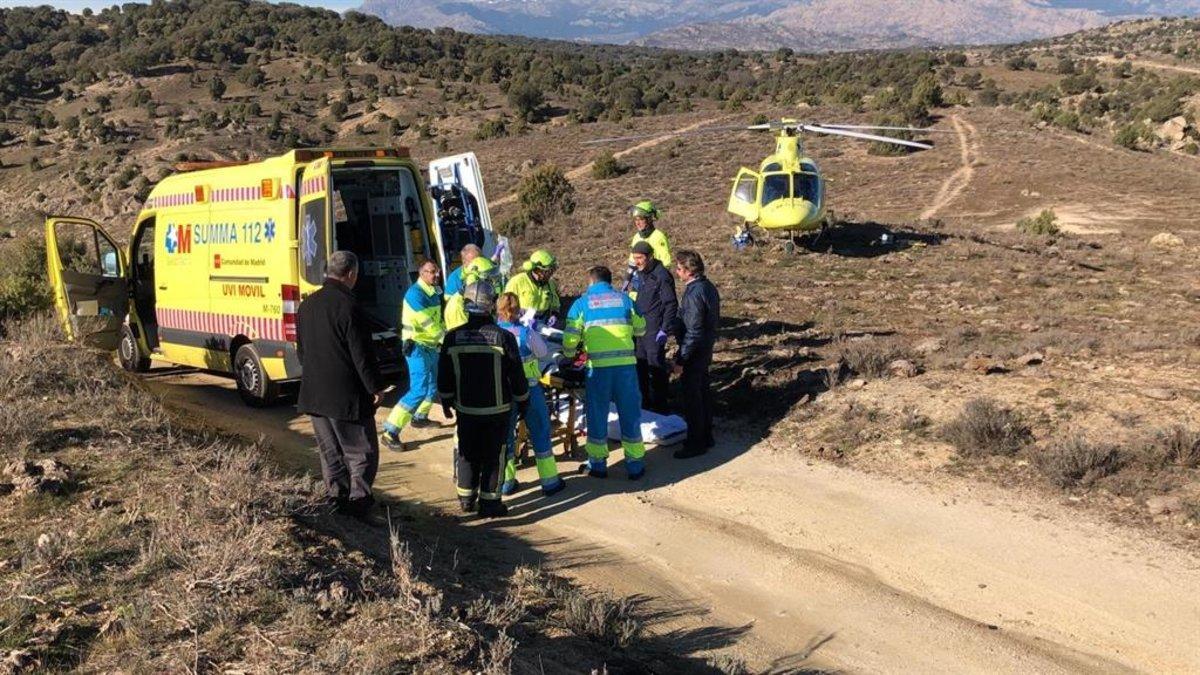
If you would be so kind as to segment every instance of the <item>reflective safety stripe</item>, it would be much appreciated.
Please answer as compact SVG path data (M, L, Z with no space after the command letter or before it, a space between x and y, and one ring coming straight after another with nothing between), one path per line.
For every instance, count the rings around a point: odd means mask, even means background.
M585 329L588 328L600 326L630 326L630 322L623 318L605 318L601 319L596 319L588 321L584 324Z
M595 352L589 352L589 359L595 360L612 358L633 357L635 356L635 350L613 350L615 351Z
M483 407L479 408L466 406L456 403L454 407L456 411L466 414L477 415L494 415L511 411L511 405L507 404L491 407Z
M473 497L477 495L477 490L464 488L456 486L457 495L460 497Z
M531 383L540 379L541 373L540 363L537 358L531 358L524 361L523 364L524 372Z
M581 329L577 327L573 326L568 326L563 330L564 334L578 335L581 333Z

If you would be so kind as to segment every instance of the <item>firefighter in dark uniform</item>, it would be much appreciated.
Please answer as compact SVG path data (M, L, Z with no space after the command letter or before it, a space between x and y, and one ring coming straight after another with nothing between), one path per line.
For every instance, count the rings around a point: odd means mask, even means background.
M508 510L501 500L501 481L506 452L506 441L511 409L515 405L523 416L529 402L528 385L516 339L511 333L498 326L493 318L496 296L495 288L488 281L477 281L468 285L463 291L468 317L467 323L452 330L445 336L438 362L438 390L446 416L451 417L450 408L454 409L457 425L457 446L455 469L458 496L464 513L477 510L485 518L506 516Z

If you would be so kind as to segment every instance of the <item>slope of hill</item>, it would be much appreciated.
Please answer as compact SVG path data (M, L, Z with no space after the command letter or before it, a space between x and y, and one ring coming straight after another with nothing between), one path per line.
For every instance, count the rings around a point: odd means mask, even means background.
M360 11L380 16L392 24L434 28L444 26L470 32L517 35L596 42L629 43L685 49L771 49L781 47L812 50L910 47L927 45L1004 43L1063 34L1125 18L1200 13L1200 1L1190 0L872 0L851 3L837 0L771 0L755 3L725 0L719 2L643 0L411 0L365 0Z

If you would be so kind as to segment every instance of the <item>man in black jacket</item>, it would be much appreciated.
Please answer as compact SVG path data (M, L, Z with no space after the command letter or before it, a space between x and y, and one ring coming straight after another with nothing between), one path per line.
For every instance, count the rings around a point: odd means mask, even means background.
M668 393L669 371L665 350L668 334L675 322L678 310L674 280L670 272L655 258L653 249L647 241L640 241L633 245L631 257L637 270L640 283L635 302L636 311L646 320L645 334L637 340L636 349L638 378L644 409L661 414L669 414Z
M688 458L702 455L715 444L712 427L713 403L709 370L717 337L720 314L720 300L716 287L706 278L703 259L694 251L684 250L677 253L676 272L685 285L674 332L679 346L673 370L676 375L681 375L684 403L684 415L687 425L687 438L682 448L674 453L675 458Z
M437 385L444 413L450 418L450 407L456 412L458 445L455 460L455 471L457 492L463 512L473 512L477 505L480 516L487 518L507 516L507 509L501 500L501 484L511 409L515 405L522 417L529 405L528 383L515 336L496 324L492 317L497 292L488 281L478 281L468 284L463 292L468 318L467 323L450 331L443 341L438 363Z
M352 251L337 251L330 256L323 286L302 302L298 314L297 347L303 369L297 410L310 416L319 447L323 477L328 494L341 512L365 520L374 501L371 490L378 468L379 452L374 415L384 386L374 357L371 332L352 291L358 279L358 258Z

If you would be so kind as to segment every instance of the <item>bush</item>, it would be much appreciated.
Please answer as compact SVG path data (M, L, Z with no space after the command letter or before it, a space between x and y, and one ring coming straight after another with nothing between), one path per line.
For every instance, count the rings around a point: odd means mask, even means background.
M1026 217L1019 220L1016 225L1016 229L1023 233L1031 235L1051 236L1059 233L1060 229L1057 224L1057 217L1053 210L1047 208L1035 217Z
M1011 410L1003 408L992 399L981 398L969 401L958 417L943 428L942 437L957 448L963 457L1010 456L1015 454L1032 439L1030 430L1021 417Z
M1148 140L1150 136L1149 130L1141 123L1133 123L1121 127L1115 134L1112 141L1118 146L1133 150L1140 150L1144 141Z
M537 86L529 82L520 82L510 86L508 93L508 101L517 115L529 122L536 122L541 109L545 102L542 90Z
M1083 127L1082 120L1079 114L1073 111L1067 110L1061 110L1051 118L1051 124L1061 128L1076 132L1083 132Z
M903 346L892 340L865 339L850 342L842 348L840 356L842 361L854 374L865 377L876 378L887 377L890 373L890 364L899 359L911 360L911 356Z
M606 152L595 160L592 167L592 176L596 179L601 180L619 177L628 171L628 167L619 162L611 152Z
M1152 468L1160 468L1164 466L1174 466L1191 469L1200 467L1200 431L1195 431L1183 426L1175 426L1170 428L1154 431L1145 444L1145 458Z
M484 121L475 132L474 138L481 141L498 138L503 138L509 136L509 130L505 119L502 117Z
M561 169L554 165L544 165L522 179L518 189L518 202L520 206L520 217L529 223L542 224L557 215L571 215L576 207L574 188Z
M1056 485L1063 488L1075 486L1089 487L1101 478L1116 473L1122 466L1122 455L1116 446L1106 443L1093 442L1078 434L1071 435L1057 439L1042 453L1037 456L1035 463L1039 470Z
M7 322L20 319L49 308L53 301L46 275L46 256L44 243L39 240L26 239L18 243L8 245L0 250L0 267L4 272L0 279L0 321Z

